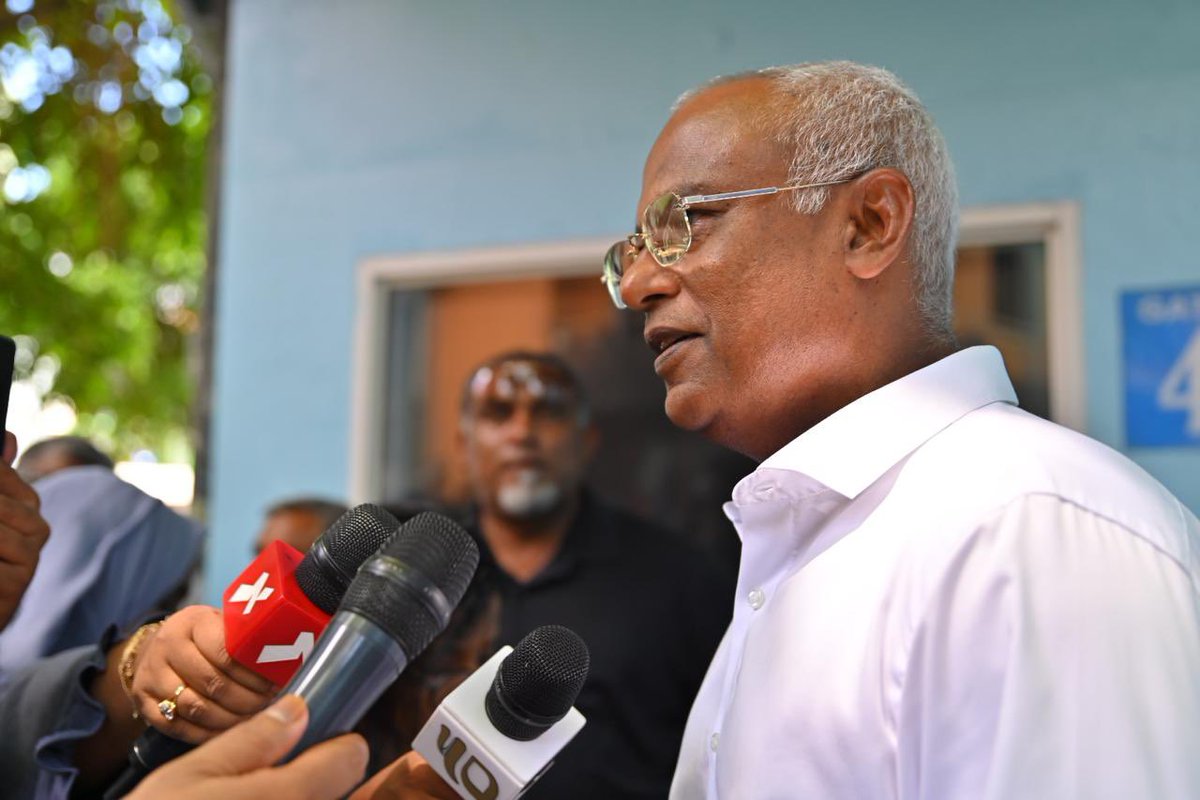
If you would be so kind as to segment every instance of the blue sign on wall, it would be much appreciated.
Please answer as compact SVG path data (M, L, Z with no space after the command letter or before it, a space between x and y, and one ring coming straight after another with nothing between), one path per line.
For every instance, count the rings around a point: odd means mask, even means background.
M1125 292L1122 297L1124 340L1126 431L1128 446L1180 445L1200 445L1200 287L1164 290Z

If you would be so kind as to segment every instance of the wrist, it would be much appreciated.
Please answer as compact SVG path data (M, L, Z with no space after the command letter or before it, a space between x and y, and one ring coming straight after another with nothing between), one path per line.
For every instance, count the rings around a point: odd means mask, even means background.
M140 626L127 641L122 651L117 670L121 686L126 696L133 707L132 715L135 719L139 716L133 693L133 682L139 658L145 646L154 636L162 622L155 622Z

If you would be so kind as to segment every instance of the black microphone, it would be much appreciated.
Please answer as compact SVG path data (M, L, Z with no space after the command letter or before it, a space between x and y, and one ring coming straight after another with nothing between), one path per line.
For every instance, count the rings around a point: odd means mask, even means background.
M347 511L322 534L295 568L291 576L275 576L280 579L291 578L303 596L325 614L332 614L338 606L359 567L373 554L396 535L401 525L389 512L372 504L361 504ZM126 795L152 770L193 749L196 745L173 738L151 727L134 742L129 755L130 765L103 796L108 800ZM289 608L268 609L278 617L286 617L292 612ZM269 623L251 633L261 637L264 631L277 626ZM259 672L255 663L245 663L251 669ZM227 637L232 637L227 625Z
M563 626L549 625L535 629L514 647L504 647L443 700L414 740L413 747L464 800L515 800L552 766L554 756L580 731L586 719L572 706L587 677L590 662L587 647L575 633Z
M542 735L570 711L586 680L590 665L589 651L580 637L568 628L556 625L538 627L525 637L501 663L485 699L485 713L496 729L509 738L520 741L531 741Z
M463 597L478 565L479 551L472 537L450 518L427 511L410 519L390 542L363 564L312 654L281 693L298 695L305 700L309 711L309 726L288 759L314 744L350 730L391 683L448 623L451 613Z
M377 505L364 503L349 510L331 525L329 529L316 540L296 569L295 578L307 598L327 614L334 613L362 564L394 537L402 526L395 516Z

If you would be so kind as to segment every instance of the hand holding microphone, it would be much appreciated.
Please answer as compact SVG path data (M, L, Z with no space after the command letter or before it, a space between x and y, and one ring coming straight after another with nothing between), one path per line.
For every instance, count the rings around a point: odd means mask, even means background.
M459 800L459 794L446 783L422 756L415 751L410 751L379 772L356 790L349 800Z
M303 561L313 567L306 573L302 565L281 578L310 584L300 602L282 603L283 591L272 600L266 590L273 577L267 569L265 581L254 580L253 596L276 606L271 625L252 625L237 633L244 641L235 644L232 635L227 648L262 654L290 641L300 619L306 625L327 608L336 612L331 621L326 614L318 621L329 624L311 650L294 656L302 664L283 692L298 695L309 705L309 726L294 752L350 729L381 693L445 626L455 605L461 600L478 562L478 550L472 538L451 520L436 514L419 514L403 526L386 528L387 542L373 557L366 558L378 544L363 544L370 537L333 535L345 519L350 529L359 528L361 520L395 520L378 508L361 506L348 512L323 538L346 539L345 547L332 548L323 556L316 546ZM186 750L161 737L143 736L132 748L131 767L105 795L117 797L130 790L144 774ZM252 565L242 576L248 578L256 568ZM234 612L226 606L226 623ZM226 600L239 591L232 586ZM286 641L276 642L282 631Z
M189 607L166 619L151 636L138 643L130 695L140 716L155 729L178 742L198 744L263 708L303 662L362 562L393 535L400 525L390 513L366 503L348 511L323 534L305 556L281 541L268 546L230 585L225 593L224 613L203 606ZM138 742L139 757L155 765L178 753L179 747L151 736Z
M232 659L226 650L225 625L220 611L206 606L190 606L170 616L140 644L133 670L131 698L138 713L148 724L172 738L192 743L202 742L244 720L267 705L275 693L276 687L268 680Z
M348 735L318 745L285 766L272 766L293 747L309 722L304 702L293 696L286 696L268 709L152 774L129 797L133 800L206 800L215 796L227 800L255 800L300 797L329 800L344 796L361 778L367 762L367 748L360 736Z
M130 767L109 789L105 797L118 797L132 789L145 774L187 751L190 745L209 738L250 712L264 706L277 685L291 677L307 657L363 561L397 533L400 525L392 515L376 506L365 503L346 512L314 544L306 556L278 541L263 551L225 591L225 614L212 609L185 610L189 616L173 615L145 644L131 639L130 649L137 648L132 692L138 710L155 727L138 738L130 751Z

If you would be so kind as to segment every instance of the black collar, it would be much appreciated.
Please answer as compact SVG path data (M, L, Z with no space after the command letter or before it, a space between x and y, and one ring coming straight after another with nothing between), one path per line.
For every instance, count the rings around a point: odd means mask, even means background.
M481 531L478 508L473 508L467 529L476 540L480 548L481 564L485 564L501 579L526 588L535 588L567 579L577 572L581 566L589 561L603 556L606 539L601 533L611 512L587 490L582 490L576 514L566 532L557 552L544 569L527 582L518 582L499 567Z

